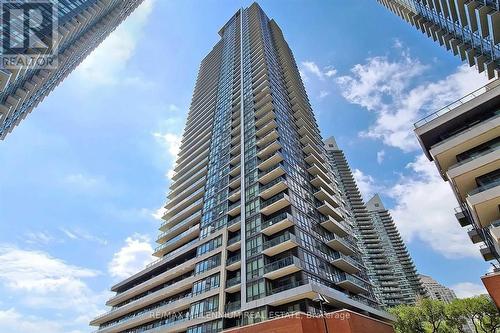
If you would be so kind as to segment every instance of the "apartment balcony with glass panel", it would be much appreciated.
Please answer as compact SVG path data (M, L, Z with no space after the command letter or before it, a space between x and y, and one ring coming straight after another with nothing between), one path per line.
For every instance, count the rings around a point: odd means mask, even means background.
M326 188L320 187L319 187L317 191L315 191L314 195L318 200L327 202L332 206L336 208L340 206L340 203L335 196L330 193Z
M269 219L264 219L261 224L261 232L267 236L273 235L294 225L294 220L292 215L286 212L283 212Z
M241 308L241 301L233 301L235 302L231 302L225 305L224 311L226 315L236 313L234 312L239 312Z
M498 204L500 201L500 178L476 188L468 193L466 200L468 205L482 227L488 227L491 223L499 218Z
M239 175L235 177L230 177L229 180L229 185L228 185L230 189L235 189L240 188L241 182L241 178Z
M167 219L171 218L191 205L201 198L202 198L205 192L205 191L204 187L200 187L181 201L178 203L173 207L167 210L168 211L164 214L164 218Z
M240 230L241 226L241 215L239 215L231 219L227 222L227 228L230 232L234 232Z
M363 270L363 266L353 258L343 254L339 252L335 253L331 261L332 265L348 273L353 274L357 273Z
M230 271L235 271L240 269L241 265L241 256L240 252L236 253L230 253L226 261L226 269Z
M275 261L269 263L264 266L264 278L268 279L273 280L289 275L302 270L301 265L300 259L294 256L288 256Z
M237 189L230 190L228 194L228 200L231 200L229 201L234 202L240 199L241 195L241 189L239 188L235 188Z
M177 224L170 228L165 231L161 232L157 239L157 243L163 243L169 240L183 232L187 230L194 225L200 222L201 220L201 212L199 212L191 217ZM166 229L161 227L160 226L160 230Z
M317 188L321 188L325 189L328 193L332 195L336 194L336 193L335 189L331 186L332 182L328 179L330 178L323 178L322 176L318 175L316 175L310 182L312 183L311 184Z
M257 147L262 148L266 146L270 143L279 138L279 135L276 129L273 129L273 130L260 139L256 142Z
M288 187L286 179L286 176L281 176L266 184L260 186L260 192L259 194L262 199L266 200L275 195L287 189Z
M352 244L345 238L340 237L334 234L328 235L329 239L326 243L329 247L335 250L343 253L347 255L351 255L355 253L356 253L355 246ZM373 253L369 251L368 251L368 253Z
M298 246L298 243L295 235L288 231L286 231L280 235L270 239L263 243L263 248L262 253L266 255L271 257L284 252Z
M343 273L340 279L336 284L341 287L350 291L354 293L364 293L368 292L369 288L369 284L366 282L358 278L353 275L347 273Z
M317 164L313 164L307 168L307 170L311 175L315 176L319 176L323 178L324 179L329 179L328 173L324 171L324 166L321 166Z
M241 163L237 163L236 165L231 167L229 173L230 176L235 177L239 175L240 175L241 169Z
M274 120L272 120L267 123L261 126L262 127L257 127L256 130L255 134L258 139L259 139L265 136L270 132L275 129L277 128L277 122Z
M239 275L228 279L226 282L226 289L225 291L229 293L233 293L237 292L241 290L241 276Z
M266 200L261 201L261 213L265 215L270 215L290 205L291 203L289 196L286 193L282 192Z
M194 203L187 207L183 210L179 212L175 215L169 218L163 223L161 227L167 229L172 227L183 220L190 218L193 215L202 208L203 204L203 196L196 201Z
M241 209L241 201L239 201L234 203L233 203L228 206L228 209L227 214L233 217L240 215Z
M158 246L155 250L154 256L161 256L167 253L176 248L181 246L198 237L200 232L200 225L196 225L179 234L173 238Z
M336 220L340 221L344 220L344 216L340 209L338 208L333 207L328 201L320 201L317 205L317 209L319 212L327 217L331 217Z
M257 156L260 160L264 160L268 158L273 154L277 152L278 150L282 148L282 146L278 138L277 140L271 142L264 146L258 148Z
M235 251L241 248L241 236L238 232L238 234L230 237L227 242L227 250L234 252Z
M259 178L258 180L260 183L265 185L277 178L285 174L284 164L280 163L267 169L259 172Z
M279 152L277 152L272 155L261 161L258 165L259 170L264 170L269 169L284 160L283 155Z
M343 220L339 221L335 219L328 215L327 219L322 222L321 221L321 226L327 230L338 235L342 237L352 233L352 228L344 221Z

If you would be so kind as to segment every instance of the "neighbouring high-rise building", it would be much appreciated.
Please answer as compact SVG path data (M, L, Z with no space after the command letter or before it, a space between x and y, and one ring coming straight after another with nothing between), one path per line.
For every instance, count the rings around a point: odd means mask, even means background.
M439 283L431 277L423 274L419 274L419 278L428 298L435 300L440 300L449 303L457 298L455 292L451 289Z
M57 46L57 51L54 55L54 67L47 64L43 66L34 62L16 66L0 66L0 140L2 140L72 71L144 0L50 0L58 8L53 11L56 17L51 18L58 24L55 28L47 24L47 31L41 30L41 33L46 33L46 38L53 38L53 47ZM53 34L52 29L57 29L57 34ZM24 2L30 6L29 1ZM19 40L18 45L23 45ZM32 5L39 3L34 1ZM5 5L10 3L6 0Z
M106 302L113 309L90 322L101 333L162 332L216 332L233 327L262 321L284 312L318 312L323 299L325 309L331 311L344 308L385 321L393 319L370 296L371 287L364 268L358 261L359 253L351 225L347 224L341 197L328 162L316 121L291 51L275 21L269 19L256 3L237 11L219 32L221 39L202 61L178 157L155 253L159 259L136 274L112 287L116 294Z
M339 186L344 195L354 219L354 227L358 240L358 246L362 253L362 258L371 282L374 286L373 290L377 299L385 306L389 307L401 304L414 304L416 296L424 294L414 264L390 214L385 208L378 194L376 195L365 204L347 160L344 153L338 146L332 136L325 141L325 146L332 169L339 180Z
M479 72L486 72L489 78L498 77L500 68L500 0L492 0L471 1L465 0L376 0L380 3L447 49L471 66L475 66Z
M500 119L500 81L496 80L464 97L448 106L429 115L415 124L415 131L426 156L435 163L444 181L448 181L459 205L455 210L455 215L460 225L468 228L467 233L472 242L481 244L480 252L485 260L500 263ZM493 298L500 304L500 274L489 274L482 279ZM487 280L496 281L495 283L486 282Z

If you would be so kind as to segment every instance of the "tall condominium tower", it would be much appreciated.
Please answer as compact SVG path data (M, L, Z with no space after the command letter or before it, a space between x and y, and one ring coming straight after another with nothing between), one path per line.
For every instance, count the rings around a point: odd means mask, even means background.
M462 227L468 227L467 233L472 242L481 244L480 252L485 260L500 263L500 123L500 81L496 80L446 107L429 115L415 124L415 132L426 155L430 160L434 161L443 179L449 182L459 204L455 211L455 215ZM496 291L489 290L494 299L496 293L496 302L500 305L500 274L489 274L482 279L486 286L496 286Z
M221 39L202 61L175 170L155 255L160 258L147 268L111 288L117 293L106 303L114 308L92 321L99 333L128 332L211 332L272 318L277 312L316 311L320 304L312 300L320 294L327 300L327 310L346 308L384 320L393 319L369 298L370 286L363 268L350 256L358 252L355 240L343 223L346 213L340 206L341 200L327 160L319 131L293 56L277 24L255 3L249 7L238 11L220 30Z
M447 49L451 51L472 66L476 66L479 72L486 72L489 78L498 77L500 68L500 15L500 0L484 0L478 1L456 0L376 0L383 5Z
M46 64L28 63L14 67L10 66L0 67L0 141L9 133L74 69L81 63L83 59L115 29L143 0L51 0L56 6L54 13L58 14L51 18L57 25L57 34L52 34L52 26L48 26L48 31L41 31L54 40L54 46L58 46L53 67ZM29 5L36 5L36 2L24 1ZM18 40L18 45L23 45ZM4 2L6 6L10 2ZM26 48L27 53L31 52Z
M457 298L455 292L451 289L439 283L431 277L423 274L419 274L419 278L425 291L427 296L432 299L439 300L449 303Z
M338 177L341 190L344 194L354 217L355 224L355 230L358 236L358 245L363 254L363 261L368 271L369 277L374 287L374 292L378 300L387 307L403 304L410 304L415 302L415 296L423 293L414 265L410 256L389 213L384 207L378 195L376 195L365 205L344 153L337 145L333 137L325 140L325 146L331 166Z

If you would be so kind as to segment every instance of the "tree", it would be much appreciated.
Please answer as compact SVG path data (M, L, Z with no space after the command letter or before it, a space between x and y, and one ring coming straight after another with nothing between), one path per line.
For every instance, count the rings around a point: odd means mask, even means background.
M400 305L389 309L389 312L393 314L397 319L394 325L394 327L398 333L425 333L425 330L423 326L423 317L421 311L417 307L413 306L404 305Z
M414 306L406 305L402 305L394 307L388 310L397 318L394 327L397 333L464 333L469 331L466 329L468 322L474 325L475 333L496 333L500 332L500 314L494 304L488 296L483 295L475 297L463 299L457 299L448 304L441 301L426 299L420 299Z

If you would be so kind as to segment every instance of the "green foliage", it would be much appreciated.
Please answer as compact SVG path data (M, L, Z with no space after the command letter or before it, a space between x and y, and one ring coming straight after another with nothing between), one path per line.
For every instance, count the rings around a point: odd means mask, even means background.
M415 306L403 305L394 307L388 310L398 319L394 326L397 333L468 333L467 324L473 325L475 333L500 333L500 313L489 297L483 295L475 297L463 299L456 299L448 304L441 301L426 299L419 299Z

